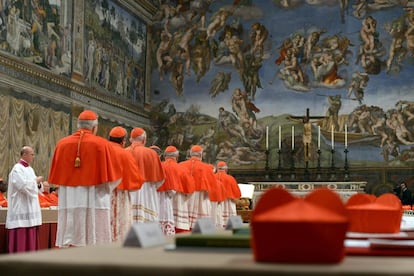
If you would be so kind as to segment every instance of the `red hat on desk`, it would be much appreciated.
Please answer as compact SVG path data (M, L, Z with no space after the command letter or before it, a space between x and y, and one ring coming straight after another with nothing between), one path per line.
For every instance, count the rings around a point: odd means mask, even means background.
M336 263L341 261L345 255L344 242L349 222L345 207L339 195L328 189L318 189L313 191L304 198L296 197L286 190L281 188L274 188L268 190L261 196L254 209L251 218L252 240L251 244L254 255L256 261L261 262L290 263Z
M348 200L346 204L346 208L348 212L350 220L350 232L377 233L399 233L400 231L402 215L403 214L401 201L395 194L387 193L378 197L370 194L353 194Z

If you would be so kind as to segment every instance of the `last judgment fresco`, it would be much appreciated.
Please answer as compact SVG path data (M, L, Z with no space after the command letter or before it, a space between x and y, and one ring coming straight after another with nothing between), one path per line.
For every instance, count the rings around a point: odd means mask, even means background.
M300 167L306 162L315 167L318 148L322 153L322 162L328 164L331 151L339 162L343 162L345 148L350 162L355 165L380 165L407 166L414 161L414 96L413 92L414 46L414 1L380 0L333 1L329 0L221 1L196 0L192 1L158 1L159 9L152 33L152 86L151 96L153 101L151 131L153 135L151 143L163 147L171 143L185 152L193 143L204 145L206 161L224 160L234 167L251 168L264 166L265 154L269 150L271 164L276 164L280 154L286 164L293 158Z
M294 161L298 167L303 167L305 162L314 168L319 160L327 167L331 161L331 152L337 164L341 165L346 150L348 159L353 166L382 166L411 167L414 160L414 97L413 93L414 47L414 1L384 0L267 0L263 1L245 0L165 0L151 1L159 9L148 32L150 45L147 45L147 26L114 1L85 1L85 41L83 74L86 84L136 104L139 109L146 101L144 91L149 89L152 106L151 112L150 143L163 147L172 144L181 150L184 158L190 145L201 144L205 150L205 160L212 163L220 159L228 162L231 167L250 168L263 168L268 157L273 168L281 158L284 167ZM72 32L73 1L22 1L0 1L0 51L18 57L26 62L36 64L54 73L70 77L73 66ZM151 59L151 88L145 87L146 58ZM147 48L151 50L151 55L146 57Z

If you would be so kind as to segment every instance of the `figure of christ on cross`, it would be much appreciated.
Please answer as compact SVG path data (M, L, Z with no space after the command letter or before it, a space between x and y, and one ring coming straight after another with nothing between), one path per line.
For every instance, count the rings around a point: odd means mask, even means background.
M303 144L304 158L305 162L307 162L311 160L313 148L312 145L312 124L311 119L318 119L316 120L327 118L323 116L310 116L309 112L309 108L306 109L306 114L304 117L298 116L289 116L289 118L295 121L300 121L303 125L303 129L302 140Z

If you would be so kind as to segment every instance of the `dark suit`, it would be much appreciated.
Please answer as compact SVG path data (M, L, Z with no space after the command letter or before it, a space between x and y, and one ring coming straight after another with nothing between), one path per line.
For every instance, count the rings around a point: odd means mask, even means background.
M401 196L400 198L403 206L404 205L412 205L412 195L410 190L408 189L406 189L401 192Z

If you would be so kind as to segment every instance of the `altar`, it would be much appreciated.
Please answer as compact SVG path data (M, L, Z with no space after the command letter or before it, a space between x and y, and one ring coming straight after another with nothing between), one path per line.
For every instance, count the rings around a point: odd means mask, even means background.
M293 194L297 196L301 197L307 194L311 191L315 189L322 188L327 188L336 192L337 192L345 203L348 199L348 198L357 193L364 193L367 182L363 181L356 182L352 181L342 182L333 182L329 181L325 182L308 182L310 181L303 182L299 181L279 182L274 182L264 181L262 182L249 182L249 184L253 184L255 188L253 194L252 203L253 207L264 191L270 188L279 187L287 190Z

